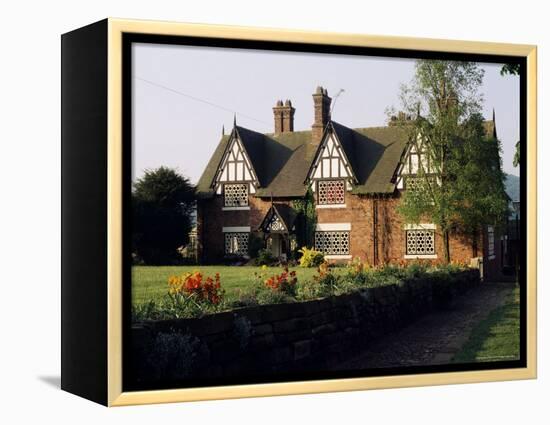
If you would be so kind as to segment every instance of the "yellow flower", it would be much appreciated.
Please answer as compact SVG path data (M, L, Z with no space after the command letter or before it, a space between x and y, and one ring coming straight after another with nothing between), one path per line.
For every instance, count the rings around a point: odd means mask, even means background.
M266 266L265 264L261 266L261 270L265 271L266 269L267 271L267 264Z

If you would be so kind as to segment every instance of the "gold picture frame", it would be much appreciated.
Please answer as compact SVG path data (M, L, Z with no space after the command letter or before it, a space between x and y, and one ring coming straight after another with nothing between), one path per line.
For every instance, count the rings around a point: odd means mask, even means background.
M536 217L537 212L536 185L537 89L537 46L527 45L399 37L332 33L292 30L132 20L110 18L106 20L107 36L107 193L106 217L107 263L106 267L107 285L107 390L106 405L112 406L283 395L451 384L528 379L536 378L537 347L536 342L537 317L536 292L537 266L536 262L537 252ZM374 48L512 56L526 59L527 67L527 162L529 166L526 173L528 192L526 209L527 233L527 263L526 368L415 374L275 383L123 392L123 318L122 314L123 292L123 240L122 236L123 218L123 148L123 101L122 97L123 75L123 35L127 33L168 36L207 37L231 40L246 40L325 45L370 47Z

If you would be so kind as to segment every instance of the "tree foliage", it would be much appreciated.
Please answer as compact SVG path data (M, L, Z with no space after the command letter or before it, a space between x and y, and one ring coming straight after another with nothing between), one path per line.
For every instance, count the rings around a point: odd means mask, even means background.
M430 169L420 160L417 176L420 182L417 189L404 191L399 211L408 223L419 223L424 220L429 220L437 225L444 242L445 261L450 262L449 234L457 230L476 235L484 224L495 224L505 217L507 204L500 161L500 145L498 140L486 136L481 110L483 99L479 91L485 72L474 63L454 61L421 60L416 63L414 78L410 84L402 86L401 94L402 106L407 114L415 118L406 124L410 132L410 143L418 149L422 148L430 159Z
M298 247L307 246L313 246L314 240L315 229L317 222L317 216L315 206L315 202L312 190L309 187L307 192L303 199L297 199L292 202L292 206L297 216L297 243Z
M515 147L515 151L513 159L513 165L514 167L518 167L520 163L520 141L517 141Z
M504 64L501 69L500 74L503 76L508 74L511 75L519 75L520 71L520 64Z
M193 224L192 215L195 199L195 188L186 177L181 176L175 171L166 167L161 167L155 170L149 170L138 180L134 183L132 194L133 226L133 251L147 264L173 264L178 258L177 248L184 246L189 242L189 233Z
M501 69L500 73L502 76L509 75L514 75L518 76L520 72L520 64L504 64ZM520 141L518 141L515 146L515 152L513 162L514 167L518 167L520 163Z

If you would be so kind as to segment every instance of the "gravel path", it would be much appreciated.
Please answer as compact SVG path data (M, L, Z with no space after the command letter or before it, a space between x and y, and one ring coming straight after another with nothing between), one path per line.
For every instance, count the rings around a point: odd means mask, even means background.
M459 351L468 338L473 327L487 316L493 310L503 304L507 296L514 288L514 283L485 283L456 299L455 303L450 310L429 314L403 329L378 340L358 357L342 363L336 368L339 370L422 365L448 364L456 352Z

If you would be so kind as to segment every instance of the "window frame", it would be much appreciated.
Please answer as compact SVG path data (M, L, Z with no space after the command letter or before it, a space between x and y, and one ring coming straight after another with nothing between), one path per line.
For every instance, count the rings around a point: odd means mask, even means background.
M437 259L436 238L436 230L435 225L429 224L431 225L419 225L415 226L411 225L407 225L405 228L404 249L404 259ZM433 235L433 248L432 252L423 254L413 253L409 253L409 232L420 232L418 231L429 232Z
M247 257L248 255L249 244L250 238L250 232L244 231L231 231L227 232L223 232L224 244L224 255L234 255L242 257ZM246 235L247 239L246 245L246 253L228 252L227 249L227 238L230 237L236 237L236 235Z
M333 208L342 207L346 207L346 198L347 186L346 179L342 178L325 178L323 179L317 179L315 182L316 188L315 186L316 192L315 203L317 207ZM331 203L320 203L320 183L328 183L330 182L337 182L343 184L343 202Z
M335 230L315 230L314 235L314 249L320 252L322 252L325 257L329 259L334 258L334 259L343 258L351 258L351 230L339 230L333 229ZM317 244L318 235L318 234L324 233L322 234L331 233L347 234L347 242L348 240L347 247L347 253L326 253L320 249Z
M250 195L250 190L249 183L245 182L232 182L228 183L223 183L222 188L223 204L223 208L228 209L234 209L232 208L238 209L242 208L243 209L248 209L250 205L249 197ZM240 205L227 205L226 190L226 186L245 186L246 192L246 204L244 205L238 204Z

